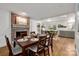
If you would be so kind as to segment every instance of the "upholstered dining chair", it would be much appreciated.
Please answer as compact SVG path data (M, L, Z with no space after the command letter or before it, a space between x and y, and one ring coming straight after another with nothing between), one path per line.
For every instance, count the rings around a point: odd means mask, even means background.
M50 46L51 48L52 53L53 51L53 33L52 33L48 31L46 33L46 43L45 47L47 47L48 55L50 55L49 48Z
M31 37L33 37L37 38L37 34L34 32L30 32Z
M15 47L10 44L9 39L6 35L5 37L7 46L9 50L9 56L17 56L22 54L22 50L20 46L18 45L15 46Z
M33 52L34 54L34 55L38 56L39 54L39 52L43 51L44 56L45 54L45 50L44 50L46 42L46 37L45 36L43 37L39 37L39 40L37 44L30 47L29 46L29 50Z

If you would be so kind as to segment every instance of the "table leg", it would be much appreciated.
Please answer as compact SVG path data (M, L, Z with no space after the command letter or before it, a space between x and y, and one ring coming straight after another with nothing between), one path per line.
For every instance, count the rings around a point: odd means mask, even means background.
M26 50L24 49L22 49L22 55L25 56L26 56Z

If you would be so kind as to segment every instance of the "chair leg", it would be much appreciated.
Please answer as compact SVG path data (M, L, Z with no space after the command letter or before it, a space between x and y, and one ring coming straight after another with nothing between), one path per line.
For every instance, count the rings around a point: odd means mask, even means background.
M53 47L51 45L51 49L53 53Z
M9 56L13 56L13 54L9 52Z
M53 53L53 45L51 43L51 49Z
M10 56L11 56L10 52L9 55Z
M45 49L43 50L44 52L44 57L46 54L45 53Z
M35 53L35 56L39 56L38 53Z
M50 56L49 50L49 46L48 49L48 56Z

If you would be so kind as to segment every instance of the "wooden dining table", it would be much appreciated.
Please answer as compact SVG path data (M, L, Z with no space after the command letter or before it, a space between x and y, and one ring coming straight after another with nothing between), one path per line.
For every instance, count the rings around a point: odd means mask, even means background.
M33 45L37 44L39 40L37 37L36 39L38 39L38 40L34 40L34 41L30 39L27 40L22 42L23 41L19 42L17 39L18 46L19 44L22 49L22 55L25 56L27 54L25 53L27 49Z
M26 53L25 54L26 50L27 49L32 46L38 43L39 42L39 38L29 38L31 39L28 39L24 41L18 41L21 39L16 40L18 44L18 46L19 44L22 49L22 55L24 55L25 57ZM42 34L38 36L40 37L41 36L42 37L46 35ZM22 38L23 40L25 39L23 38ZM37 40L34 40L35 39Z

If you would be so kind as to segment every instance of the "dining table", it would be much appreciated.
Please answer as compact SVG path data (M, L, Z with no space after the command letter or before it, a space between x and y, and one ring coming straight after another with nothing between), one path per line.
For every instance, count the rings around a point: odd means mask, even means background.
M25 39L21 38L23 39L20 39L16 40L18 44L18 46L19 44L22 49L22 55L25 56L27 54L25 53L28 48L38 43L39 39L37 38Z

